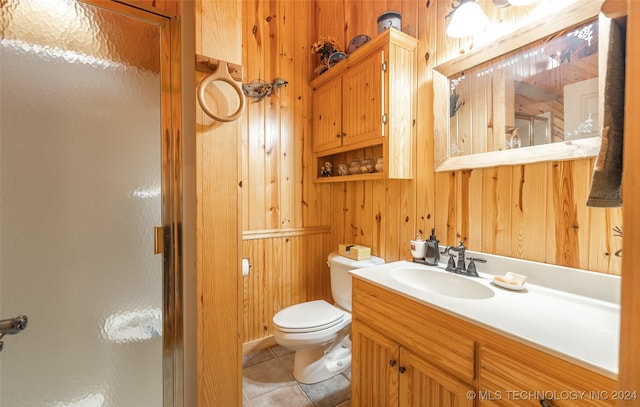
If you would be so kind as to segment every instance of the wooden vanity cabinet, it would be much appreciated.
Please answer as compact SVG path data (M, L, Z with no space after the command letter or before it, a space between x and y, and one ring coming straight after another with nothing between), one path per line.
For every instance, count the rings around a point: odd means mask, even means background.
M353 345L352 384L352 405L365 407L384 406L442 406L459 407L474 406L474 400L466 393L473 390L474 374L474 343L450 330L445 323L431 319L437 316L423 305L410 301L396 301L393 294L362 281L354 280L352 340Z
M312 144L317 164L317 182L336 182L363 179L378 179L389 178L410 179L412 175L416 108L416 39L394 28L380 34L311 82L312 91L312 111L311 118ZM384 171L338 177L320 177L319 170L326 161L331 162L336 172L339 161L348 163L354 159L370 158L374 160L383 156Z
M388 406L477 406L481 407L502 406L547 406L552 407L575 406L615 406L622 393L616 392L617 384L615 380L503 335L355 277L353 281L352 366L352 407Z

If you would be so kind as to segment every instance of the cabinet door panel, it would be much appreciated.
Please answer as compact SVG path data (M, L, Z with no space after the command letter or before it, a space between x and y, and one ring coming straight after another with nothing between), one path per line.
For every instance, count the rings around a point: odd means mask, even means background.
M343 128L344 134L343 145L349 145L384 136L384 126L382 121L384 98L384 90L382 66L384 59L385 50L380 50L346 72L343 77Z
M381 335L362 323L354 323L352 329L353 358L352 369L352 407L385 407L397 405L398 401L398 379L399 357L399 345L393 341Z
M405 372L400 374L400 407L419 407L426 406L449 407L470 407L474 406L473 388L450 375L443 372L408 350L401 348L400 354L401 368Z
M312 118L313 147L315 152L323 151L342 146L342 94L341 78L337 78L328 82L314 91L312 103L313 107Z

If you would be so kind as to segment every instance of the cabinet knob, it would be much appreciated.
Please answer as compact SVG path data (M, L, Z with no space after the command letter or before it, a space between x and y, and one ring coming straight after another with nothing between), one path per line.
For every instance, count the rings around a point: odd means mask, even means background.
M341 138L342 136L342 134L338 133L336 133L336 138Z
M389 361L389 365L392 367L394 367L396 364L397 363L395 359L394 361L393 359Z
M406 370L406 368L402 366L400 366L398 370L399 370L399 373L404 374Z
M540 405L543 407L553 407L552 401L547 399L541 399L540 401Z

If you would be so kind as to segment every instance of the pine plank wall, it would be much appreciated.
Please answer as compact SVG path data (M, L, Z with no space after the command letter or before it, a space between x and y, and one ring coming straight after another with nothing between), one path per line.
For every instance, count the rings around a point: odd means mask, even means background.
M284 307L302 301L322 298L331 301L326 255L345 242L372 246L372 252L390 261L411 258L406 243L419 231L426 235L433 226L442 244L455 244L461 239L469 249L614 274L620 274L621 260L613 254L622 247L622 238L614 235L613 227L622 225L622 209L593 209L585 207L594 159L543 163L437 173L433 171L433 95L431 68L476 46L472 40L452 40L444 34L444 16L450 9L449 0L315 0L311 1L245 0L243 4L243 62L246 82L283 78L290 83L276 94L261 101L249 101L242 125L242 204L243 256L249 258L252 266L249 276L244 277L244 341L247 349L272 335L271 316ZM413 180L366 181L314 184L315 170L310 149L310 79L319 59L310 52L310 45L323 35L331 35L346 47L351 38L359 34L377 35L377 15L387 10L401 11L403 31L418 38L418 89L417 148L414 156L416 175ZM500 22L502 28L522 24L531 15L533 7L494 8L490 0L479 0L491 22ZM488 42L491 32L480 39Z

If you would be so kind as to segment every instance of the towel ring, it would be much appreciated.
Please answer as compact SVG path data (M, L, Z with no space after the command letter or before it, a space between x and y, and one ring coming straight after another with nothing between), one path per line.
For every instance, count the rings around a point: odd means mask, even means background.
M229 73L227 62L221 60L216 70L201 81L198 87L197 97L203 111L212 118L218 121L225 122L230 122L236 120L241 114L245 106L245 99L240 84L233 79ZM205 101L205 89L213 81L222 81L228 83L236 92L239 99L239 106L236 112L228 116L220 116L210 110Z

